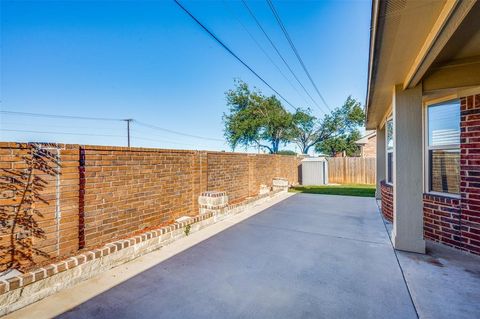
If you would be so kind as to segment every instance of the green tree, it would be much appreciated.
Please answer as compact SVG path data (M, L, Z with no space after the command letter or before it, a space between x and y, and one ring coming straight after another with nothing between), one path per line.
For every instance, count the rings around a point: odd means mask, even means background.
M361 136L359 131L356 129L347 134L330 138L323 141L316 145L316 151L330 156L335 156L337 153L345 151L347 156L358 156L359 152L359 146L355 143Z
M277 154L282 155L290 155L294 156L298 154L294 151L290 150L281 150L277 152Z
M240 80L235 80L235 88L226 92L226 98L229 109L229 113L223 115L224 129L225 136L232 149L241 146L247 147L252 146L266 149L271 153L277 153L281 143L287 144L291 140L293 118L292 114L285 110L280 101L274 96L266 97L257 89L251 90L247 84Z
M358 127L364 124L365 115L360 102L349 96L345 102L341 107L334 109L332 113L326 115L320 120L313 116L310 109L302 110L298 110L293 116L294 127L292 137L292 141L296 143L304 154L308 153L311 147L315 147L316 152L324 152L321 145L325 148L329 145L337 145L336 148L355 137L353 133L358 130ZM344 146L345 149L353 150L353 145L349 144ZM352 134L352 138L346 138Z

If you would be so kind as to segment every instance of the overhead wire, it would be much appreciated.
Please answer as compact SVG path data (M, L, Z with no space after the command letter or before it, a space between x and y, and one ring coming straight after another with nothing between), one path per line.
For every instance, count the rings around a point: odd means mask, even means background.
M238 61L252 73L263 83L279 96L283 100L291 107L296 111L299 107L296 107L288 100L274 88L244 61L235 53L221 40L210 30L201 22L185 7L177 0L172 0L192 19L223 48Z
M73 119L91 120L108 121L125 121L126 119L113 118L95 117L76 116L64 115L49 114L33 113L27 112L9 111L1 110L0 113L5 114L14 114L24 116L40 117L51 118Z
M222 139L213 138L195 135L181 132L156 126L156 125L149 124L135 120L133 120L133 123L142 126L161 131L170 133L184 136L194 138L207 140L214 141L219 141L224 142L224 140Z
M47 127L52 128L62 128L75 129L80 130L85 129L85 127L68 125L61 125L48 123ZM24 123L7 121L5 123L1 123L4 121L0 121L0 123L10 125L16 127L34 126L37 124L39 123L35 123L23 122ZM117 131L122 130L125 128L117 126L118 127L107 127L103 126L99 128L103 131L110 131L119 132Z
M102 134L84 133L65 132L59 131L44 131L30 130L26 130L8 129L0 128L0 131L15 132L35 133L36 134L49 134L70 135L86 136L101 137L118 137L125 138L125 136L123 135Z
M326 114L326 113L320 106L317 102L308 91L291 67L268 34L265 30L260 22L246 1L247 0L242 0L242 2L252 18L255 22L257 26L262 32L269 42L273 48L274 50L283 62L287 68L305 92L307 95L317 107L319 110Z
M239 23L249 36L256 45L262 52L277 70L282 76L296 92L305 102L307 107L309 103L306 99L300 92L298 89L292 82L284 73L278 65L268 53L264 47L259 43L255 37L249 30L241 20L235 11L226 0L222 0L223 4L228 11L234 16L235 20Z
M169 143L174 144L188 146L198 147L198 145L188 143L174 142L169 140L159 139L154 139L140 136L134 135L132 135L132 139L135 139L149 141L165 143ZM133 132L135 132L134 130Z
M319 90L311 75L303 61L289 34L280 17L271 0L266 0L274 16L282 31L290 45L293 51L300 63L303 69L320 98L325 106L331 111L332 111L330 107Z
M59 131L48 131L26 130L8 129L0 128L0 131L13 132L31 133L40 134L63 135L83 136L100 137L110 137L125 138L125 136L123 135L102 134L84 133L67 132ZM190 144L186 143L176 142L169 140L155 139L132 135L131 138L133 139L151 141L167 143L181 145L198 147L198 145Z
M109 118L91 117L78 116L66 115L48 114L34 113L24 112L10 111L6 111L2 110L0 113L7 114L11 114L23 116L43 117L50 118L76 119L87 120L93 120L116 121L127 121L122 119ZM213 138L196 135L169 129L154 125L138 121L134 119L128 119L132 122L138 125L157 130L183 136L200 139L212 141L217 141L224 142L224 139ZM75 136L79 134L68 132ZM84 135L87 133L83 133L80 135ZM108 136L107 134L103 136ZM95 136L99 136L98 134ZM37 132L40 133L40 131Z

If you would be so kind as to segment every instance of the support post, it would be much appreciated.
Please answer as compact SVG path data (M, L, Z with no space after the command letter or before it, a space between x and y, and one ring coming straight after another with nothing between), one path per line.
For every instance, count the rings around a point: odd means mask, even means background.
M123 121L126 121L127 125L127 144L129 148L131 146L130 139L130 123L134 120L132 119L126 119Z
M421 84L411 89L403 90L402 85L397 85L394 90L393 99L394 142L393 159L393 202L394 210L393 243L395 248L401 250L420 253L425 253L425 242L423 236L423 179L422 108L422 88Z

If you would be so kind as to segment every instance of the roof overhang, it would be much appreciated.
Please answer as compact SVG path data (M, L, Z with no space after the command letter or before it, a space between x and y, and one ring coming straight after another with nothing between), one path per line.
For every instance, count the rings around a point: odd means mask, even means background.
M391 106L393 87L400 84L405 89L414 87L422 82L425 94L436 94L440 90L480 85L480 58L480 6L477 1L435 0L427 0L420 2L412 0L372 0L372 10L366 108L366 129L374 129L382 125Z

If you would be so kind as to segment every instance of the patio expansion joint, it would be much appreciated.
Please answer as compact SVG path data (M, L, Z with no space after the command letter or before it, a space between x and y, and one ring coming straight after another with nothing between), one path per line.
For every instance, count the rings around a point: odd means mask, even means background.
M384 218L383 217L378 201L376 201L377 207L377 212L379 215L383 223L385 230L386 231L389 238L391 248L392 248L396 261L400 271L406 288L412 305L416 314L417 318L420 318L419 314L410 289L407 282L404 271L399 260L397 252L393 245L392 239Z
M264 225L251 223L246 223L246 225L267 228L292 232L318 236L334 238L351 241L360 242L379 245L388 245L388 243L382 242L372 241L355 238L340 236L322 233L305 231L294 229L282 227Z

